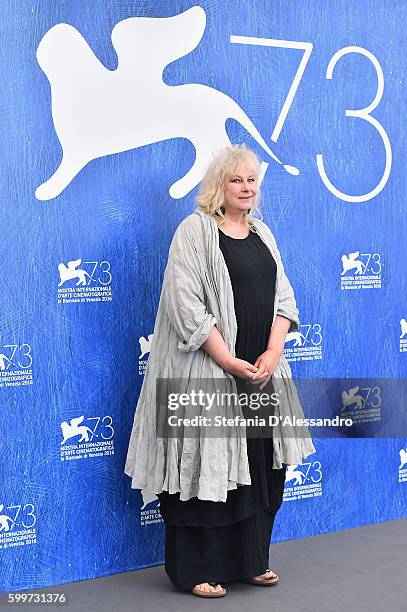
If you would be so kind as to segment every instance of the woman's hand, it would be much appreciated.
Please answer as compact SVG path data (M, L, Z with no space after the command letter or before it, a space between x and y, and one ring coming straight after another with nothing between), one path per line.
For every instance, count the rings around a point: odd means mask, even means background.
M249 362L245 361L245 360L234 357L231 356L223 367L229 373L238 378L247 380L251 380L253 376L258 370L258 368Z
M282 355L282 351L275 349L266 349L257 359L254 365L257 369L257 372L252 376L251 381L253 384L257 384L262 383L258 389L262 390L266 384L267 384L278 365L280 361Z

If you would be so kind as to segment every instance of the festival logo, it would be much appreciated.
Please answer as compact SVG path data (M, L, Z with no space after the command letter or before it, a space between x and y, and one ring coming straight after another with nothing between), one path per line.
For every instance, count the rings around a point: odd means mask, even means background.
M109 415L92 417L88 417L85 424L84 421L85 417L83 415L72 419L69 422L65 421L59 425L62 431L61 452L60 457L62 461L90 459L96 457L102 457L114 455L114 430L112 417Z
M402 318L400 321L401 330L400 335L400 352L407 352L407 322L405 318Z
M402 448L399 452L400 462L398 470L398 473L399 483L406 482L407 482L407 448Z
M381 410L382 400L380 387L376 386L368 387L361 387L357 385L351 388L342 390L341 397L342 403L340 411L341 415L350 416L354 424L373 422L381 420Z
M286 471L285 488L283 497L283 501L291 501L322 496L322 467L320 461L315 461L294 465L289 465Z
M111 286L112 278L110 262L106 260L100 261L86 261L82 262L82 258L58 264L59 277L58 290L58 304L90 302L108 302L112 301L112 291Z
M35 526L37 522L35 507L33 503L17 504L14 503L7 506L0 502L0 549L14 548L34 544L36 543L36 530Z
M213 152L231 144L225 126L227 119L236 119L273 160L282 163L269 147L251 120L235 100L215 88L197 83L189 83L170 87L163 79L163 72L168 65L193 51L202 39L206 25L206 13L201 7L195 6L180 14L165 18L132 17L118 22L112 30L111 39L118 58L117 70L109 70L101 63L79 31L71 25L64 23L56 24L44 35L37 48L37 59L51 86L52 114L55 130L63 151L61 163L51 177L37 188L35 195L40 200L49 200L59 195L88 163L97 158L176 138L188 139L195 148L195 161L187 173L170 187L169 193L172 198L181 198L188 194L202 179ZM299 174L298 168L283 163L285 170L294 176Z
M299 329L287 334L284 349L284 355L289 362L317 360L322 359L322 336L321 325L317 323L312 324L301 324Z
M0 346L0 388L24 386L33 384L32 369L33 358L32 357L32 348L28 343L18 344L7 343Z
M147 338L143 336L139 338L140 353L139 358L139 375L144 375L147 366L148 360L148 355L151 349L153 334L149 334Z
M42 37L37 50L37 62L50 82L52 115L55 131L62 149L62 159L54 173L36 189L35 196L41 200L49 200L59 195L88 163L98 158L177 138L187 139L195 149L194 161L185 175L170 186L169 193L172 198L182 198L193 190L203 177L213 152L231 144L226 129L227 119L234 119L252 136L270 158L282 165L288 173L295 176L299 174L298 168L280 161L246 113L235 100L216 88L194 82L171 85L162 78L167 66L191 53L200 43L206 29L206 14L201 6L193 6L182 13L169 17L131 17L118 22L112 30L111 38L117 57L117 68L112 71L103 65L78 30L67 23L56 24ZM377 57L367 49L353 44L335 51L324 70L326 80L332 80L336 65L347 60L347 56L356 54L367 59L377 78L377 89L367 107L343 109L346 115L368 123L382 141L385 161L382 175L368 193L351 194L341 191L329 178L323 153L316 153L316 165L322 183L330 193L341 200L349 202L365 202L374 198L383 190L390 176L392 165L392 148L386 129L371 113L379 106L384 90L383 70ZM292 82L287 84L287 94L271 134L271 141L277 143L314 48L312 41L244 36L224 32L231 45L241 45L253 50L261 47L283 51L299 50L297 71L287 70L287 74L292 74ZM263 161L260 176L261 182L269 164ZM266 82L263 89L267 92L272 84ZM257 62L253 52L251 63Z
M342 255L341 260L342 264L341 281L341 290L366 289L380 289L382 285L382 279L381 275L382 267L381 257L379 253L362 253L356 251L351 253Z
M163 520L159 510L160 503L157 496L153 493L146 489L141 490L142 500L142 506L140 512L140 525L143 526L151 525L161 523L164 521Z

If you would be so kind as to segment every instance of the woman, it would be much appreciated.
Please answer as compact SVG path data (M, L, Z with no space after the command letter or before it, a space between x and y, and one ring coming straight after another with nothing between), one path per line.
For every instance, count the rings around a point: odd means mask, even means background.
M259 198L258 177L260 163L256 155L245 147L230 146L219 153L209 166L197 198L198 209L178 226L170 247L147 369L135 415L125 470L132 479L132 488L140 488L158 495L166 530L165 570L174 585L201 597L222 597L227 593L220 583L240 580L262 586L277 584L278 576L267 567L270 541L274 518L282 502L286 465L300 463L315 450L308 432L293 427L288 431L277 425L271 437L259 428L251 436L237 426L231 435L220 438L205 436L204 430L196 437L165 438L157 434L156 378L222 380L230 390L252 397L254 390L273 393L272 380L280 379L280 400L274 411L280 416L304 417L292 380L291 370L283 354L286 333L299 327L298 310L274 237L266 225L254 216ZM237 402L230 413L253 416Z

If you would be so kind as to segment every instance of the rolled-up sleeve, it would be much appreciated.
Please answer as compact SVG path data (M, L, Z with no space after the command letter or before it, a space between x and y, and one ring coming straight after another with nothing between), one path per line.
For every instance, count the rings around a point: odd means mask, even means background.
M206 265L202 253L194 240L193 233L190 228L180 225L175 232L170 248L167 265L164 277L164 304L171 324L179 337L178 347L180 351L197 351L208 337L213 326L217 324L215 317L207 311L205 303L205 295L202 277Z

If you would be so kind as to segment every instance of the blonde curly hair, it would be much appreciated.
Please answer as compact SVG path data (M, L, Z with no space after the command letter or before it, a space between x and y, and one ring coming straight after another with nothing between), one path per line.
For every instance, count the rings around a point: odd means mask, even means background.
M242 164L246 164L257 176L260 169L261 163L257 155L243 144L241 145L230 145L219 151L215 156L209 165L203 179L202 179L199 192L195 199L198 209L211 216L217 216L223 219L221 223L225 222L224 211L224 189L226 181L235 174L238 168ZM259 208L260 194L260 188L257 186L257 193L252 207L245 213L249 224L253 224L253 217L258 215L262 218L261 212Z

